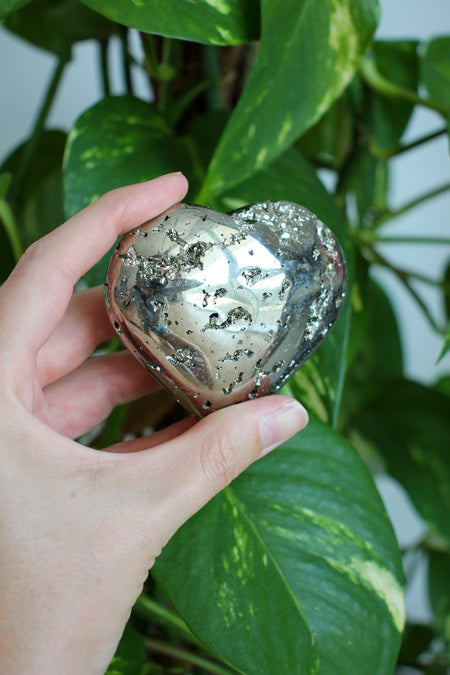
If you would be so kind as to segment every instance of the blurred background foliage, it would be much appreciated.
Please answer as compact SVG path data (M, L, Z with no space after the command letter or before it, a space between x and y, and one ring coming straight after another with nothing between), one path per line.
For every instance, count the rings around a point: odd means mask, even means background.
M306 431L244 473L177 533L163 552L139 600L108 672L126 675L159 673L332 674L447 673L450 666L450 464L450 373L428 386L405 378L398 314L372 273L377 267L396 277L442 342L441 359L450 349L450 261L442 278L419 274L396 263L395 244L450 246L450 238L431 235L426 221L421 234L385 235L385 227L404 213L449 190L450 183L440 184L397 208L390 203L391 167L395 158L447 134L450 111L450 36L440 35L424 44L415 39L374 41L380 11L376 0L327 0L319 4L301 0L263 0L145 0L0 0L0 19L7 30L57 57L29 138L0 162L0 282L5 279L26 247L109 189L181 169L191 182L187 200L226 211L256 201L287 199L307 206L336 232L346 252L351 287L344 311L330 337L284 388L307 406L312 420ZM94 40L104 96L78 118L69 134L48 126L49 114L78 41ZM115 410L106 422L82 440L98 448L160 428L184 414L168 396L161 394ZM371 475L383 471L401 484L427 525L423 538L401 552ZM403 593L418 560L428 559L428 588L434 618L426 625L404 620ZM409 120L416 107L432 110L436 129L422 137L404 141ZM112 95L111 41L120 43L122 92ZM417 281L436 289L446 316L445 323L418 290ZM79 287L104 283L108 255L84 277ZM136 71L148 82L148 98L136 96ZM17 80L17 87L27 87L26 74ZM119 349L116 339L101 349ZM139 41L139 59L130 40Z

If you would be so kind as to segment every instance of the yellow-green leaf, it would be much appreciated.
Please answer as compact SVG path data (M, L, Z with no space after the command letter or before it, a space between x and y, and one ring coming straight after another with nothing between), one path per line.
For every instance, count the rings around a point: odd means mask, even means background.
M245 675L315 674L328 675L386 675L393 672L404 622L403 577L400 557L393 531L368 471L356 451L329 427L312 418L305 431L251 467L178 531L158 560L154 572L157 581L171 602L192 630L216 655Z
M284 0L281 6L277 0L262 0L262 29L261 42L256 62L244 91L232 115L212 161L203 194L222 194L227 188L243 180L270 162L325 113L352 78L370 41L378 20L378 5L376 0L325 0L318 2L307 0Z

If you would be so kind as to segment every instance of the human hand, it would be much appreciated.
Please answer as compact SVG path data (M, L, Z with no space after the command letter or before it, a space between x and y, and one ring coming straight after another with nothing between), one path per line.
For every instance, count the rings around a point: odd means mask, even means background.
M187 184L182 174L170 174L150 182L118 189L107 194L28 249L0 291L0 460L0 672L4 675L88 675L104 672L111 661L132 606L158 553L178 527L251 463L305 426L308 417L300 404L284 396L274 396L248 401L212 414L202 421L185 420L151 436L112 446L104 451L92 450L72 440L105 419L113 407L157 388L155 381L128 352L88 358L97 345L114 334L105 311L101 287L72 294L74 284L113 244L116 237L162 212L185 195ZM242 444L242 428L247 436Z

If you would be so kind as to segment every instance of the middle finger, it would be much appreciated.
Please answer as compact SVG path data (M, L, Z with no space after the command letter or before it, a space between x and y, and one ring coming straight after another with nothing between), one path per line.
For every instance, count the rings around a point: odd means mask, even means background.
M82 364L92 353L99 344L112 337L115 333L106 311L102 286L92 288L74 293L62 320L56 329L40 349L37 356L36 376L39 386L44 387L62 377Z

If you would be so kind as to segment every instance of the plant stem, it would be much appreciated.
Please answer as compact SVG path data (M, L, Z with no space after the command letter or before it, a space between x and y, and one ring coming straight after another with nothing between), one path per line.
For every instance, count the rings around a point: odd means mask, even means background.
M202 60L204 76L207 81L215 82L217 84L206 91L205 97L207 101L208 110L219 110L223 109L223 104L219 84L220 86L221 78L218 57L218 47L204 45L202 48Z
M171 97L173 85L173 81L175 74L175 64L177 53L177 49L176 40L169 38L164 38L163 42L161 62L157 69L157 77L159 80L159 93L158 108L163 111L171 108ZM174 66L174 73L170 75L170 68Z
M145 55L144 68L150 77L156 77L157 70L158 66L158 62L156 50L153 38L154 36L141 32L140 33L141 44Z
M413 91L405 88L392 82L383 76L378 70L374 59L368 58L362 62L360 70L361 75L367 84L373 89L379 93L390 98L400 99L405 100L416 105L421 105L430 109L434 110L447 117L449 113L449 107L437 101L430 99L425 99L421 97Z
M392 264L380 254L371 247L368 248L372 263L382 265L391 271L399 280L422 310L433 329L439 334L445 336L446 330L437 323L427 306L420 296L410 284L411 273L398 268ZM415 272L413 277L417 278L419 276ZM423 277L421 281L426 280Z
M104 97L107 97L111 95L111 89L109 72L108 63L108 49L109 41L107 37L106 39L99 41L99 55L100 69L103 92Z
M122 63L122 69L124 80L126 92L129 95L133 95L133 88L131 72L128 37L129 33L127 28L123 27L120 34L121 43Z
M13 178L10 193L10 199L13 205L18 197L24 180L28 171L30 163L39 142L49 112L65 68L67 61L65 58L61 58L58 62L54 70L42 105L37 117L32 134L25 146L22 153L17 171Z
M232 675L234 671L224 668L218 664L211 661L203 657L176 646L162 642L162 641L149 638L144 638L144 641L149 651L161 653L171 657L177 660L185 662L203 669L204 671L213 675Z
M447 128L443 128L433 132L415 140L409 144L401 145L391 149L384 149L377 146L375 142L369 143L368 151L376 159L383 161L393 158L418 147L447 133Z
M133 611L141 617L145 619L159 623L161 625L174 631L193 644L200 644L197 638L191 632L183 620L173 612L168 609L147 595L141 594L138 598L134 606Z
M446 245L450 245L450 238L442 237L434 237L408 236L404 237L400 236L383 236L379 237L376 237L373 239L374 243L382 243L415 244Z
M3 223L6 232L11 245L15 260L17 263L23 252L23 247L20 238L16 221L11 208L5 200L0 200L0 219Z
M391 211L381 215L379 218L375 219L371 226L374 229L387 222L394 219L428 200L446 192L446 191L450 190L450 183L447 183L436 188L429 192L425 193L405 204L396 211Z

